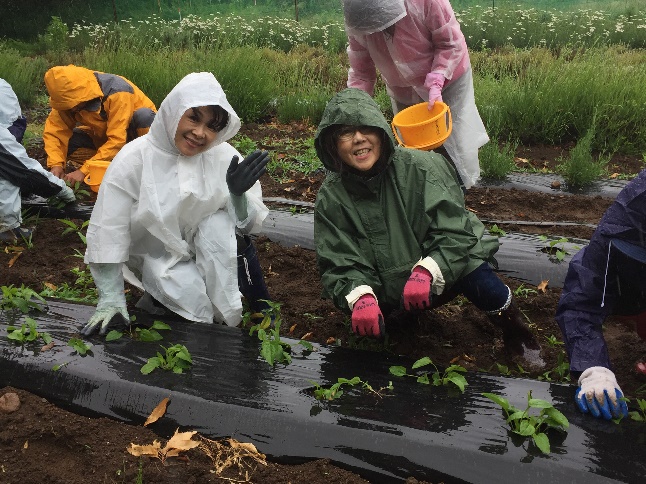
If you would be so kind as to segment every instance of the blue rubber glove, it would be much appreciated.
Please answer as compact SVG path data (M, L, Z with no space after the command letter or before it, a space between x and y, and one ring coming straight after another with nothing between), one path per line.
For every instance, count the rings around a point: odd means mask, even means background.
M597 366L586 369L581 375L578 381L579 385L575 397L575 401L580 411L584 413L590 413L597 418L601 417L607 420L614 418L627 417L628 413L627 405L625 401L619 400L623 397L623 393L617 382L614 373L610 370L604 367Z

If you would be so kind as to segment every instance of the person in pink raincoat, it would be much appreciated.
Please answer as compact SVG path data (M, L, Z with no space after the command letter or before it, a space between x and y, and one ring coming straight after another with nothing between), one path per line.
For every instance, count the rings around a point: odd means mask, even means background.
M386 85L392 104L394 114L409 106L428 101L430 110L436 101L442 101L450 106L453 120L452 134L438 150L455 165L464 188L469 188L475 184L480 175L478 151L489 139L475 103L471 65L465 39L451 6L448 0L343 0L345 26L349 41L347 50L350 64L347 86L361 89L373 96L377 69Z

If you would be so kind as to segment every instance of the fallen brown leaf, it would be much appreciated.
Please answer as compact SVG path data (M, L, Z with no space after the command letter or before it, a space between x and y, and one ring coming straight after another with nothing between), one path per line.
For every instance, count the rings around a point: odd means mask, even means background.
M305 334L301 337L301 340L306 340L310 339L313 335L313 333L311 332L309 332Z
M297 324L293 324L290 328L289 330L289 334L292 334L297 326Z
M131 443L127 451L134 456L146 455L158 458L163 462L169 457L175 457L179 455L179 452L189 450L200 445L198 441L191 440L193 436L198 432L192 431L179 433L177 428L175 433L162 449L160 441L155 440L152 444L144 445L139 445Z
M44 282L43 284L49 289L53 291L55 291L57 290L57 286L53 284L48 282Z
M549 280L543 280L536 288L544 293L546 292L546 288L548 287Z
M146 420L143 425L146 426L150 424L155 422L165 414L169 400L169 398L163 398L160 402L151 413Z
M335 343L336 339L333 337L329 337L328 339L327 337L326 344L331 344Z
M614 173L609 176L610 179L614 179L618 177L619 175L619 173Z
M43 352L51 350L55 345L55 344L53 341L49 343L43 346L42 346L40 351Z
M12 267L16 261L20 256L23 253L21 252L17 252L11 259L8 264L8 267Z

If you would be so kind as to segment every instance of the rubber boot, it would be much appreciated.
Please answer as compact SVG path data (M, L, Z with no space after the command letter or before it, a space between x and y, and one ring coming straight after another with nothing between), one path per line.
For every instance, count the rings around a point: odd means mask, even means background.
M538 369L542 368L546 365L540 355L541 349L540 345L528 326L523 315L518 307L512 299L507 309L502 310L496 314L488 314L488 317L493 324L501 328L503 332L503 341L505 349L514 356L523 359L526 365L534 369Z
M251 310L256 313L260 313L264 310L270 309L269 304L262 300L270 300L270 296L264 280L262 269L260 265L257 253L250 237L246 236L238 239L238 280L239 290L245 298Z

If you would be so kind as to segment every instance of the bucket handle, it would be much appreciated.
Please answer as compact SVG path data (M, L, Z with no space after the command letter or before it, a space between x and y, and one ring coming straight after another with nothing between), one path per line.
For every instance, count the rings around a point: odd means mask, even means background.
M403 146L405 147L404 143L402 142L397 133L396 130L394 123L393 121L391 124L391 126L392 130L395 137L399 145L399 146Z
M449 105L447 103L446 107L447 111L446 112L446 116L448 117L447 128L447 137L451 134L452 130L452 117Z

